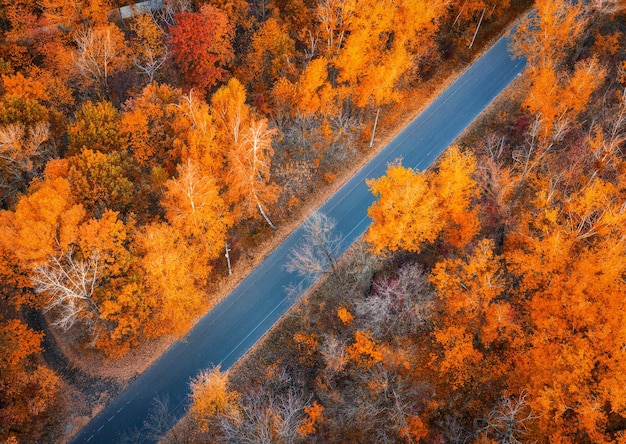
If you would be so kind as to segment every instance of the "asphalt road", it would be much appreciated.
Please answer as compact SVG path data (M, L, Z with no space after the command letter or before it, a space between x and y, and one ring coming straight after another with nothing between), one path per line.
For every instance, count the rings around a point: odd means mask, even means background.
M201 370L221 363L222 370L227 369L249 349L289 308L294 301L286 297L285 286L299 284L301 280L297 275L286 272L283 267L291 250L302 237L302 229L298 228L220 303L200 321L184 340L176 342L150 367L83 429L72 442L79 443L116 443L124 432L140 429L149 413L155 397L168 397L175 418L182 417L186 408L190 380ZM419 169L427 168L525 67L525 60L512 60L507 50L508 39L502 38L404 129L374 158L360 170L319 209L337 221L336 231L343 235L342 252L364 233L371 221L367 215L367 210L374 200L365 183L365 178L376 178L383 175L389 162L401 157L403 165Z

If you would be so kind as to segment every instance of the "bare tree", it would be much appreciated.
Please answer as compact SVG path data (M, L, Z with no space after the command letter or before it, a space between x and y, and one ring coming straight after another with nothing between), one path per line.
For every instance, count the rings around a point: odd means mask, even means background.
M126 58L124 42L124 36L116 26L113 24L93 29L88 27L84 27L77 34L75 39L77 47L75 55L75 63L79 74L85 79L88 84L94 84L105 90L108 86L109 77L117 70L126 65Z
M73 253L70 249L65 255L52 257L47 264L36 267L32 280L36 292L43 294L47 297L47 304L46 311L52 311L55 317L54 325L65 331L72 327L79 319L86 321L91 327L99 317L99 310L92 298L94 293L100 282L100 257L99 253L93 253L85 259L79 260L73 257Z
M356 311L359 315L364 317L370 330L376 335L402 335L422 329L429 320L434 310L434 296L429 284L427 275L419 264L407 264L400 268L394 276L378 278L373 282L371 294L365 298L354 300Z
M302 241L291 251L289 260L285 267L288 272L296 272L301 276L313 279L317 278L330 269L334 275L337 275L337 266L336 262L339 255L339 250L342 239L340 235L334 235L335 221L317 210L303 223L302 228L304 232Z
M523 391L518 395L503 399L495 408L490 411L486 418L478 421L486 424L477 431L501 444L520 444L524 442L517 439L522 437L527 430L529 421L536 419L527 403L527 393Z
M223 441L235 443L265 444L276 443L290 443L295 442L298 436L297 431L304 417L304 408L307 402L302 394L292 388L282 395L276 396L271 392L256 390L245 395L241 411L235 416L223 416L221 423Z
M170 433L176 424L176 419L170 410L172 410L168 396L158 397L153 398L152 407L144 423L142 431L142 436L151 442L159 442L164 444L175 443L179 442L175 433Z
M12 124L0 128L0 190L2 190L0 200L4 200L8 197L16 194L19 190L24 189L37 170L43 166L51 153L47 144L49 137L49 123L39 122L27 130L22 123Z
M252 121L249 128L248 132L244 134L243 141L248 147L248 155L247 170L249 171L251 194L260 213L271 228L276 229L275 225L271 221L267 215L263 207L263 201L266 195L276 194L273 187L269 182L271 166L270 161L273 151L271 147L272 138L277 134L277 130L268 128L266 119Z
M588 7L602 14L611 15L616 14L626 9L626 1L622 0L592 0L588 2Z
M346 354L346 344L331 334L325 336L325 337L320 350L326 364L326 371L334 375L344 370L348 362L348 358Z
M175 22L174 17L177 13L183 12L192 11L193 7L193 2L190 0L164 0L162 6L154 10L153 13L156 20L164 22L167 26L175 26Z

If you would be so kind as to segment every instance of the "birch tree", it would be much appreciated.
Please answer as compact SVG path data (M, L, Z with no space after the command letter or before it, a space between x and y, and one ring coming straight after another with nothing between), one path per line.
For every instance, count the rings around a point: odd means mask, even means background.
M126 66L127 60L123 33L115 25L111 24L92 29L85 27L75 37L77 48L74 58L75 65L78 73L88 86L95 86L103 91L107 89L110 76Z
M45 296L46 300L46 311L52 311L54 318L53 324L66 332L79 320L85 321L88 325L93 326L99 316L99 309L93 299L94 293L101 279L100 255L96 252L83 259L75 257L74 252L70 250L62 256L54 256L45 264L35 268L32 280L36 292Z

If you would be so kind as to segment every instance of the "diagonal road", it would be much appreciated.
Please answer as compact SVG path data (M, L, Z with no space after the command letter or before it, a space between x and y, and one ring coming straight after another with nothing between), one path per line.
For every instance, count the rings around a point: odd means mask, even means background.
M189 380L201 370L219 364L224 370L230 367L287 311L294 301L286 296L284 289L290 284L298 285L302 279L285 271L283 265L287 262L289 251L302 239L302 229L298 228L278 247L220 303L201 320L183 341L176 342L150 367L83 429L72 442L79 443L115 443L126 430L141 429L155 397L167 397L173 407L173 416L181 418L186 407ZM430 165L525 67L525 60L512 60L508 52L508 38L501 38L493 47L474 63L427 108L408 125L375 157L360 170L322 206L319 210L337 221L336 231L344 236L341 253L364 233L371 222L367 215L367 208L375 201L365 183L365 178L376 178L383 175L389 162L401 157L405 166L423 169ZM304 291L311 285L304 284Z

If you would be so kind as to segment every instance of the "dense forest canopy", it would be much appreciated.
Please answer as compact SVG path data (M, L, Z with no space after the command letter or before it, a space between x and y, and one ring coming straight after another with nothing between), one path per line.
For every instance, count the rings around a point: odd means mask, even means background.
M146 341L187 332L194 320L216 302L210 285L226 274L224 252L241 256L291 215L309 195L358 158L378 110L390 110L441 64L472 44L480 27L528 4L514 1L342 0L196 0L165 0L159 9L121 21L113 12L124 3L111 0L0 0L0 285L3 316L0 329L0 440L27 442L49 436L63 380L40 359L42 334L26 326L25 309L41 312L59 335L82 350L119 358ZM369 211L374 223L366 236L372 250L398 266L376 275L369 294L346 300L315 327L311 322L293 338L302 372L315 376L300 385L312 394L293 417L281 440L453 440L452 431L481 442L525 439L601 442L620 438L624 425L624 264L626 77L624 1L614 0L579 2L536 0L537 12L520 22L512 49L530 61L520 98L498 117L498 125L468 146L449 150L435 169L420 174L393 164L385 176L369 183L378 200ZM265 394L235 393L216 371L201 375L194 383L193 413L201 433L238 440L258 418L247 406L268 403L273 389L296 395L278 383ZM279 380L283 369L266 369Z

